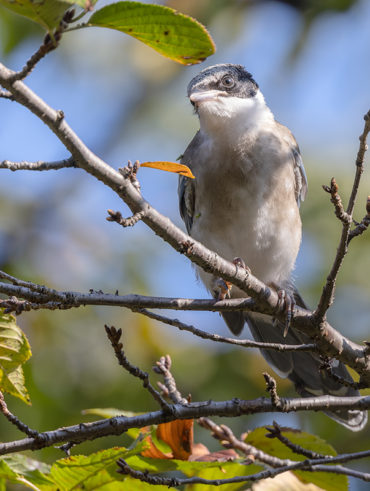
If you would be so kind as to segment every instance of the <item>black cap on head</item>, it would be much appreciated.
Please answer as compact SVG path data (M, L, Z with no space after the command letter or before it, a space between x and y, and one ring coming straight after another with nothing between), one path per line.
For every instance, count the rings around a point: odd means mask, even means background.
M229 64L219 64L204 69L195 77L189 82L187 90L188 96L195 91L215 90L224 91L226 95L243 98L255 97L258 89L258 85L255 81L250 73L241 65Z

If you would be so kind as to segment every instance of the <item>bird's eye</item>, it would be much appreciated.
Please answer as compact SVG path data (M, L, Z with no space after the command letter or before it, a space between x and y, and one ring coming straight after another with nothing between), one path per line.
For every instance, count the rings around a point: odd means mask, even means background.
M225 75L221 80L221 84L226 88L230 88L234 87L235 83L235 81L232 76L228 75Z

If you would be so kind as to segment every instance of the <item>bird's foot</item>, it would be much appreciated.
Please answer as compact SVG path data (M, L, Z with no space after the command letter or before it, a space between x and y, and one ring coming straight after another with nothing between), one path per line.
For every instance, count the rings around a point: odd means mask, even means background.
M232 283L227 281L220 278L215 277L213 281L213 290L215 294L217 301L223 300L226 298L231 298ZM249 267L245 265L245 262L239 256L233 259L232 263L238 268L240 267L247 270L249 273L251 272Z
M291 323L293 317L296 304L294 297L291 293L286 290L282 289L277 289L279 310L281 310L285 315L285 319L283 335L285 339L286 335L287 336Z

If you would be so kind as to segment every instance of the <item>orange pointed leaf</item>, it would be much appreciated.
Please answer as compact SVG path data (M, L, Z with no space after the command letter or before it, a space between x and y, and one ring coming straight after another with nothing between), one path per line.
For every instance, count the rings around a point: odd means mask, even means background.
M161 161L157 161L155 162L145 162L140 164L140 167L144 167L155 168L161 170L179 174L193 179L195 178L190 169L190 168L185 165L173 162Z
M174 459L187 460L192 453L193 443L193 420L177 420L167 423L159 424L157 430L157 437L166 443L172 448Z

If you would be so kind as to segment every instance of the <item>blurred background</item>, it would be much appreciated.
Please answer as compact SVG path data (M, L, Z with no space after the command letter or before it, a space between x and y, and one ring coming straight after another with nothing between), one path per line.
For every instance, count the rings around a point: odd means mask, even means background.
M92 150L116 168L132 161L175 160L185 149L199 125L186 96L186 83L205 66L226 62L243 64L254 76L277 119L293 131L300 146L309 181L309 193L301 208L303 220L303 240L295 272L296 281L308 305L315 306L336 250L341 228L328 197L321 187L335 175L345 204L348 199L364 114L370 109L370 2L365 0L281 1L171 0L163 3L200 20L207 26L217 46L217 53L199 66L186 67L175 64L133 39L114 31L93 28L65 34L59 48L46 57L26 82L54 108L63 110L69 123ZM191 393L193 400L251 398L266 394L262 370L272 372L257 351L212 344L118 308L90 307L67 311L25 313L17 319L31 342L34 355L26 367L26 378L33 404L31 408L8 396L8 407L29 425L43 431L92 419L80 414L83 409L94 407L115 407L138 412L157 408L138 382L118 367L105 335L104 322L123 329L127 357L148 372L161 354L171 354L174 373L184 395ZM11 274L58 289L87 292L90 288L102 291L204 299L208 294L196 280L190 261L174 251L141 223L127 230L105 220L108 207L129 216L129 211L110 190L81 170L70 169L40 173L0 171L0 268ZM350 251L341 270L335 302L329 319L336 328L356 341L369 340L370 314L370 233L351 241ZM39 120L18 104L0 99L0 160L56 160L68 157L66 150ZM367 449L370 427L359 434L351 434L322 414L301 413L297 415L258 415L226 421L238 433L276 420L281 424L301 428L327 439L340 452ZM2 61L12 69L20 69L40 44L43 35L36 25L0 7L0 49ZM151 169L141 169L139 177L145 199L183 228L177 206L177 176ZM229 334L218 313L167 313L207 331ZM361 221L370 187L369 155L354 216ZM120 437L81 444L75 452L87 452L127 441ZM1 436L4 441L22 436L0 419ZM276 376L280 395L294 396L291 384ZM205 432L197 429L195 438L213 449L218 447ZM61 457L60 450L46 449L38 455L51 461ZM352 489L365 489L361 483L352 482ZM360 462L359 467L364 470L367 462Z

